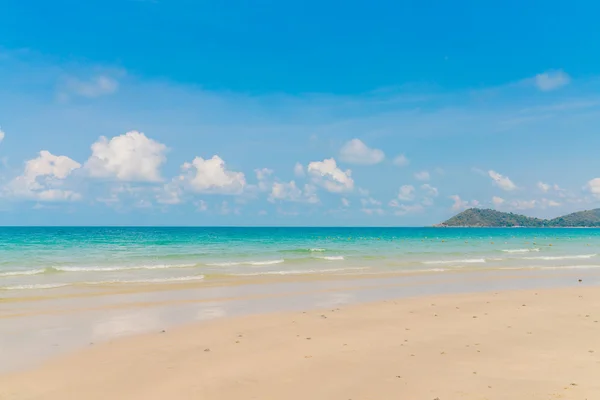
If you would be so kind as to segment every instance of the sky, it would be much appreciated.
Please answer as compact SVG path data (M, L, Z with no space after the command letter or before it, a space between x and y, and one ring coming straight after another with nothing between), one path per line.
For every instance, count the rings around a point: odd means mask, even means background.
M548 218L579 210L600 207L600 32L597 26L600 2L434 1L244 1L202 2L187 0L3 1L0 29L0 225L421 226L438 223L471 206Z

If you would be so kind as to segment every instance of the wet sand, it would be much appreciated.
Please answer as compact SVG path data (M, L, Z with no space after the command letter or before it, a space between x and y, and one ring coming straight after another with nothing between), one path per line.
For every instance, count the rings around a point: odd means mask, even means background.
M287 311L258 315L241 316L170 328L152 333L120 338L103 343L89 344L85 349L55 358L34 369L0 375L0 399L7 399L232 399L395 399L461 400L474 399L600 399L600 290L596 287L577 286L568 288L493 291L475 294L442 294L384 300L366 304L340 305L303 311Z

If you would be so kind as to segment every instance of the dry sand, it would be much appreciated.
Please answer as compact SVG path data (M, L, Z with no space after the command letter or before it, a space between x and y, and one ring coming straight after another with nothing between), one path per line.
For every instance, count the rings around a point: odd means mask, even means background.
M48 363L35 370L0 376L0 399L230 399L393 400L544 399L600 399L600 288L576 288L425 297L315 311L293 312L226 319L98 344Z

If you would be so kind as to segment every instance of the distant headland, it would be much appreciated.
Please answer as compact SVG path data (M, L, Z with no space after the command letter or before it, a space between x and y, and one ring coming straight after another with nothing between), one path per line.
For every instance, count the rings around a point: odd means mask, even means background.
M543 219L531 217L513 213L502 212L490 209L471 208L464 211L451 218L435 226L440 227L546 227L550 228L559 227L600 227L600 209L587 210L573 213L552 219Z

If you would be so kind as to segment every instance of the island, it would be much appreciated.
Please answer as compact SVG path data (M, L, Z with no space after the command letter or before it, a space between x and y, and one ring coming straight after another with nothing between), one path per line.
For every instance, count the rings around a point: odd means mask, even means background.
M541 219L513 213L505 212L490 209L470 208L435 226L440 227L539 227L537 228L546 227L550 228L563 227L600 227L600 209L587 210L573 213L552 219Z

